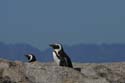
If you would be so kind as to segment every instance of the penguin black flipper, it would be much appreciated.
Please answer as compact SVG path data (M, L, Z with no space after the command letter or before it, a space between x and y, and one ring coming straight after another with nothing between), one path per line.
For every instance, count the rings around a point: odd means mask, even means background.
M60 60L60 66L66 66L72 68L73 68L73 66L71 60L65 52L61 51L59 52L60 58L61 62Z
M73 68L73 66L71 61L69 57L67 55L67 59L66 57L65 60L67 64L67 66Z
M64 57L60 57L60 61L59 66L67 66L67 65L66 61Z

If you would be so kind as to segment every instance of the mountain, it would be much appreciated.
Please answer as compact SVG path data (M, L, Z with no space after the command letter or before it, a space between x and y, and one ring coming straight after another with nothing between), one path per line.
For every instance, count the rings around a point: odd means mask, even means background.
M35 53L36 55L40 55L41 53L41 51L36 48L31 46L32 45L24 44L7 44L0 42L0 57L3 58L9 59L12 60L20 60L24 61L26 59L24 55L28 53Z
M70 56L72 61L75 62L114 62L125 61L125 44L79 44L77 45L68 46L66 45L63 46L66 53ZM26 57L23 55L30 53L32 53L36 55L38 61L46 62L48 61L50 61L48 62L53 61L52 54L52 49L50 48L47 49L42 51L28 44L22 43L24 44L8 44L1 42L0 43L0 58L6 58L4 59L14 60L27 61Z

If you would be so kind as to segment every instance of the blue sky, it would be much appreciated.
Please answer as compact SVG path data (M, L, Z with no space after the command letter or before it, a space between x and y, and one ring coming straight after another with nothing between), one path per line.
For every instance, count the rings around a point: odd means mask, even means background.
M40 49L43 49L48 48L48 44L50 43L57 42L61 42L69 45L83 43L125 43L125 8L125 4L124 6L125 0L1 0L0 3L0 41L8 43L27 43L32 45Z

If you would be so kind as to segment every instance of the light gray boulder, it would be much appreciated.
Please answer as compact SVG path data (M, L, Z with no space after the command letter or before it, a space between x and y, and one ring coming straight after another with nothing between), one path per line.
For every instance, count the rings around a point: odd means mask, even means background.
M74 69L65 67L60 67L53 63L42 63L38 62L28 63L29 62L24 63L19 61L12 61L1 59L0 60L0 83L125 83L125 73L124 69L125 67L125 63L109 63L105 64L83 63L73 63L75 68L81 68L81 72L78 71Z

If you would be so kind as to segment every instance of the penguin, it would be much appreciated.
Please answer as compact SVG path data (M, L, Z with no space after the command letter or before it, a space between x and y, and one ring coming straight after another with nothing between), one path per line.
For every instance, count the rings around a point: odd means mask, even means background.
M34 54L26 54L28 55L24 55L27 57L29 63L30 62L35 62L36 60L36 58Z
M53 48L55 50L51 53L53 53L53 57L54 61L58 64L56 65L63 66L73 68L73 66L70 58L69 57L64 51L62 44L58 43L54 43L56 44L50 44L49 46Z

